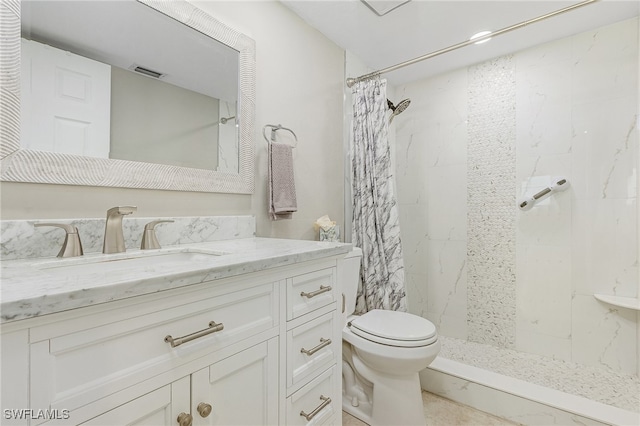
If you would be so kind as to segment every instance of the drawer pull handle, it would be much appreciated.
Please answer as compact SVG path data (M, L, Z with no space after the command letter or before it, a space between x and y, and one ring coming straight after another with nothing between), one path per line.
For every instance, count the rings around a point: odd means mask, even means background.
M304 417L307 421L309 421L313 419L319 412L331 403L331 398L322 396L321 394L320 398L323 402L309 414L307 414L303 411L300 412L300 416Z
M309 356L313 355L313 354L332 343L331 339L328 339L320 338L320 344L313 348L309 350L302 348L300 352L305 354Z
M200 331L196 332L180 337L174 339L171 335L167 335L164 339L165 342L170 343L172 348L174 348L182 344L201 337L213 333L223 330L224 326L222 323L215 323L215 321L211 321L208 328Z
M323 286L321 285L319 290L314 291L310 293L302 292L300 293L301 297L313 298L314 297L323 293L328 292L332 290L332 286Z
M177 418L177 421L180 426L191 426L192 424L193 418L190 414L182 412Z

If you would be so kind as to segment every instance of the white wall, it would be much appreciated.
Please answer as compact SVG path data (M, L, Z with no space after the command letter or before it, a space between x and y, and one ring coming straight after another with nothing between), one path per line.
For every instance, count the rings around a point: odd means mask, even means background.
M444 336L516 350L520 352L596 368L609 377L638 377L638 320L635 312L597 302L592 293L638 296L637 172L638 168L638 18L531 48L514 55L395 88L399 98L411 97L411 107L397 118L397 144L398 190L407 274L409 310L433 321ZM515 120L504 121L508 114L485 115L481 108L493 108L477 87L501 79L515 87L515 96L506 100L515 111ZM572 183L568 191L559 193L526 212L516 209L515 199L537 192L538 180L563 175ZM494 133L479 149L476 144L488 128ZM531 363L531 375L544 370L544 363ZM595 377L593 383L582 384L607 393ZM488 179L479 181L477 170L483 169ZM486 226L498 216L504 224ZM504 159L515 152L514 160L504 166ZM482 358L483 354L467 354L467 358ZM500 145L503 137L511 144Z
M277 1L236 2L196 1L192 2L221 21L255 39L257 51L256 114L256 192L252 195L216 194L111 188L27 184L3 182L0 186L2 201L0 212L2 219L102 217L110 206L136 204L139 216L182 216L248 214L256 214L258 235L279 237L311 239L315 237L312 224L320 215L329 214L342 225L343 218L342 118L344 65L343 50L310 27ZM267 124L281 124L294 130L300 141L295 153L295 167L298 196L298 211L291 220L272 223L267 216L266 155L266 144L262 138L262 125Z
M216 170L218 166L218 122L220 100L118 67L111 66L111 140L109 158L212 170Z

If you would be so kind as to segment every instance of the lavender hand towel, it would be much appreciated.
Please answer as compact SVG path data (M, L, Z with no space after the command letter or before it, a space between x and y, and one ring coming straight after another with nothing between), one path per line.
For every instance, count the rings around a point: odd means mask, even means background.
M297 211L296 189L295 188L293 163L292 146L286 144L272 143L269 144L269 168L268 172L269 190L269 212L272 220L288 219L292 219L292 213Z

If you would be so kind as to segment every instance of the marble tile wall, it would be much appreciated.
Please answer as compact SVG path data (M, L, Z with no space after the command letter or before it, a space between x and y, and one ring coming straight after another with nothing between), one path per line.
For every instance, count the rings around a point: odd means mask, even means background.
M635 312L606 305L593 298L593 292L634 297L638 295L637 171L638 167L638 17L529 49L479 65L395 88L399 98L412 98L412 104L397 121L397 180L407 281L409 311L430 319L444 336L516 350L522 354L572 362L615 374L638 375L638 317ZM503 153L476 146L478 126L493 124L473 122L473 86L483 82L473 80L482 69L488 86L504 77L503 70L495 65L510 60L514 70L515 111L506 110L494 119L514 131L514 146ZM508 178L510 187L499 193L513 202L508 211L490 208L479 211L472 196L476 191L478 167L488 165ZM558 176L567 177L571 187L538 203L529 211L518 210L515 200L534 193ZM485 270L496 292L478 292L478 271ZM491 231L479 218L499 215L505 228L496 225ZM491 317L501 319L494 328L476 326ZM508 263L475 255L480 249ZM506 232L513 240L497 238ZM479 247L479 235L487 238ZM538 367L531 365L532 375Z
M441 333L461 339L467 339L467 152L468 78L466 70L461 70L396 89L398 99L411 98L411 106L393 123L396 127L397 189L402 237L405 260L405 274L407 286L408 311L427 317L437 326Z
M78 229L83 247L85 253L101 252L105 225L105 219L95 218L59 220L44 220L26 220L0 221L0 257L5 260L28 258L55 257L63 244L66 231L53 227L34 227L35 223L55 222L75 225ZM140 218L133 216L123 217L123 231L126 248L140 248L144 226L151 221L161 219L171 219L173 223L158 224L155 229L158 240L162 246L244 238L250 238L255 236L256 225L254 216L174 217L152 218Z
M636 319L632 312L603 304L593 298L594 292L635 297L638 291L637 190L638 147L638 22L636 18L517 53L517 196L531 195L541 180L565 175L572 185L567 191L555 194L529 211L517 211L517 349L523 351L630 374L637 374Z

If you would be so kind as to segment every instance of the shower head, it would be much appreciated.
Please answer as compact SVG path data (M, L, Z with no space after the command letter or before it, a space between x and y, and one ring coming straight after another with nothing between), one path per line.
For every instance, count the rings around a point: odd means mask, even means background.
M389 122L390 124L393 120L393 118L401 113L406 109L407 109L410 103L410 99L406 99L399 102L398 105L394 105L391 101L387 99L387 104L389 109L393 111L390 117Z

